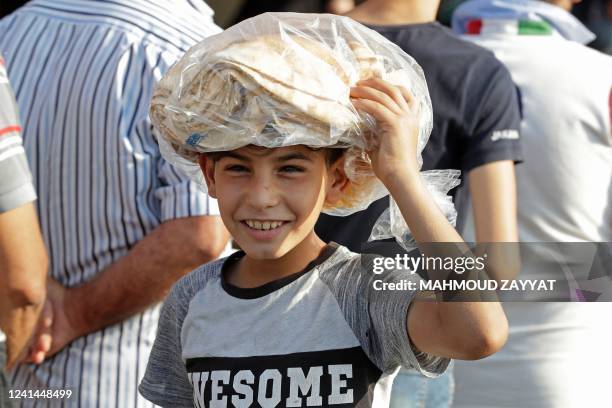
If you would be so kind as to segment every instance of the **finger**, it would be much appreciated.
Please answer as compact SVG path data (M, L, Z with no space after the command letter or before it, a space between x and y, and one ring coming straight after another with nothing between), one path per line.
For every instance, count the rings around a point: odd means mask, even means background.
M376 89L384 93L394 100L397 105L402 109L407 109L408 106L401 92L398 87L386 81L379 78L373 78L365 80L360 81L356 84L359 86L365 85Z
M28 356L24 360L24 362L39 364L43 362L46 355L46 353L42 350L40 350L33 346L28 352Z
M409 108L414 111L418 108L418 103L416 99L412 93L406 88L402 86L397 86L397 87Z
M52 316L42 316L41 323L41 328L43 329L47 329L51 327L53 322L53 320Z
M391 111L383 105L377 102L366 99L354 99L353 102L354 106L359 110L369 114L373 116L377 121L385 123L390 123L396 115Z
M38 352L46 353L51 349L52 341L52 337L50 333L44 333L40 335L39 336L35 343L33 347L33 354L40 353Z
M31 358L31 362L34 364L40 364L45 360L46 354L43 352L39 351L39 352L34 353Z
M350 96L354 98L365 99L377 102L383 105L388 109L398 115L402 113L402 108L388 95L375 88L366 86L357 86L351 88Z
M40 335L34 347L31 349L29 357L32 363L36 364L40 364L44 361L46 357L50 355L51 350L52 346L52 336L48 333Z

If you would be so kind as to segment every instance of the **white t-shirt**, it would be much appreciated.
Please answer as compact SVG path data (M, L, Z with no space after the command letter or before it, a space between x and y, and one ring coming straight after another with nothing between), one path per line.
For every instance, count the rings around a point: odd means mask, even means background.
M612 58L557 36L531 36L493 34L463 37L495 52L496 56L507 66L520 91L524 118L520 129L525 162L516 167L519 234L521 242L608 242L612 240L612 145L611 120ZM509 341L500 352L480 362L457 362L455 374L456 382L455 407L562 407L601 406L610 397L605 382L608 378L612 355L609 351L612 335L609 322L612 306L608 303L508 303L504 305L510 325ZM466 240L474 240L473 213L462 234ZM523 265L523 275L535 275L539 273L534 265Z
M592 50L582 45L553 36L522 36L492 35L463 37L495 52L496 56L506 65L520 91L524 116L521 128L524 156L524 163L516 167L518 198L519 233L521 242L612 242L612 136L610 111L612 79L612 57ZM473 236L473 223L467 223L465 232L467 240Z

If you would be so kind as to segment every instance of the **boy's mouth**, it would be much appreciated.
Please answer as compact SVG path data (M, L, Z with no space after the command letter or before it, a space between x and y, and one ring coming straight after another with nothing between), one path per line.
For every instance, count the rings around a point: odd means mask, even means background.
M246 224L249 228L257 230L264 231L273 230L278 228L287 223L287 221L267 220L251 220L247 219L242 221L242 223Z

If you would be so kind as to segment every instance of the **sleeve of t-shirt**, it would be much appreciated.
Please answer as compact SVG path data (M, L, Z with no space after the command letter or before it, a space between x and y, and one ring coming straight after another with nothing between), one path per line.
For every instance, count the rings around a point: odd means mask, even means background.
M161 201L161 217L162 221L193 216L211 215L215 216L220 214L219 211L217 201L211 197L199 186L186 175L182 173L175 167L163 158L160 158L158 165L158 173L161 183L155 192L156 197Z
M395 283L418 282L419 276L404 270L387 270L379 274L374 273L375 259L385 259L371 255L361 255L340 261L334 266L321 273L321 278L334 294L347 321L368 357L382 372L391 372L399 367L412 368L429 377L435 377L442 374L451 360L418 351L410 342L407 324L408 309L416 292L409 290L376 290L384 283Z
M181 336L181 327L187 312L188 296L183 289L182 280L172 290L164 303L160 313L156 338L149 358L145 374L139 386L139 390L143 397L161 407L193 407L193 388L190 384L185 364L182 358Z
M18 118L16 102L8 81L7 74L2 57L0 55L0 213L8 211L35 200L36 195L22 142L20 122Z
M462 162L462 170L466 173L477 167L489 163L502 160L511 160L517 163L523 160L520 141L520 124L521 120L519 91L513 82L509 72L499 61L492 57L479 66L487 67L486 73L477 76L478 83L468 84L469 97L467 103L467 115L473 119L467 126L467 144Z
M208 215L220 215L216 200L211 197L188 176L175 167L164 158L159 151L159 146L157 142L160 134L153 127L148 114L148 102L142 115L142 120L137 128L141 133L141 138L149 141L158 150L157 161L157 181L154 194L160 204L160 218L162 222L169 220L185 217ZM144 45L140 51L147 67L144 71L142 84L153 84L160 80L163 75L180 55L177 50L171 51L158 49L155 45ZM149 86L142 100L150 101L153 91L153 87ZM196 164L193 168L197 171Z

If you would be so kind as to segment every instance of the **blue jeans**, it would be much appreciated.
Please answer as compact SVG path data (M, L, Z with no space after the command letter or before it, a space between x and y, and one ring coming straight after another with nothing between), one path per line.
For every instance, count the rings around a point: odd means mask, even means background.
M392 389L390 408L449 408L452 403L454 391L453 364L451 363L446 372L439 377L434 379L428 378L413 370L408 371L402 369L394 381Z

